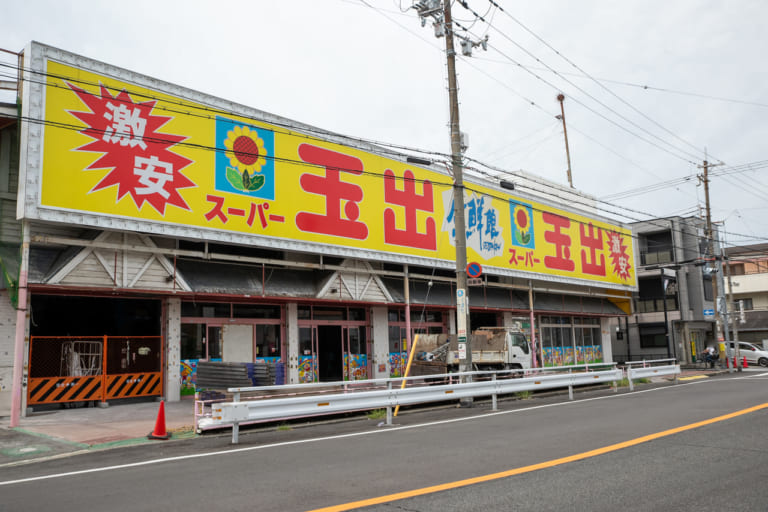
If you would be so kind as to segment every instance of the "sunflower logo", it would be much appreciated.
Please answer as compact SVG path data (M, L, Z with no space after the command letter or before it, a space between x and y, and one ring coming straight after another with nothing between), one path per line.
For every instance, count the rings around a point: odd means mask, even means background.
M531 235L530 231L531 223L528 208L522 205L516 205L513 212L513 217L516 229L515 232L515 237L519 244L525 246L529 244L531 240Z
M263 139L259 136L257 131L245 126L235 126L233 130L229 131L225 140L226 154L231 167L227 167L226 172L227 181L236 189L242 191L254 191L260 189L265 184L265 177L259 173L266 162L267 153Z

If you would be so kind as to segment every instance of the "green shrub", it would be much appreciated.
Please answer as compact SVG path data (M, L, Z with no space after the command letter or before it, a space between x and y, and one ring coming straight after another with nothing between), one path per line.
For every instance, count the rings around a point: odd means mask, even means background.
M368 419L374 420L378 420L382 419L386 417L386 409L376 409L376 410L369 411L367 415Z

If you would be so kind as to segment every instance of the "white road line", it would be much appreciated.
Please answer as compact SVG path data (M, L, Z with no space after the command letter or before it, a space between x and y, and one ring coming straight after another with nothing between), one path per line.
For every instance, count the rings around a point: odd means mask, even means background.
M504 415L560 406L569 406L591 401L606 399L628 398L641 393L646 393L678 388L683 386L698 385L714 381L708 379L703 380L644 390L638 390L631 393L611 395L534 406L518 409L485 413L467 417L450 419L405 426L393 427L377 430L290 441L257 446L238 448L195 454L177 456L124 464L101 467L4 481L0 481L0 486L4 486L102 472L194 459L240 453L279 447L377 434L382 434L406 430L481 419L493 416ZM752 377L735 377L734 380L748 378ZM720 383L725 379L719 379Z

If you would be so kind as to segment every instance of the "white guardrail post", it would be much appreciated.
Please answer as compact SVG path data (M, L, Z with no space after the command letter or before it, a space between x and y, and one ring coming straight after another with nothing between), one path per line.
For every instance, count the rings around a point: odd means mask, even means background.
M671 359L665 359L665 360L643 361L636 364L642 364L642 367L634 368L631 362L627 364L627 370L626 370L630 391L634 391L634 380L636 379L653 377L667 375L673 375L677 384L677 376L681 373L680 364L675 364L677 360ZM651 363L667 363L655 366Z
M497 394L495 391L492 395L492 411L496 411L498 410L497 403ZM495 390L495 385L497 378L497 376L495 372L494 372L492 376L492 381L494 384L494 388Z

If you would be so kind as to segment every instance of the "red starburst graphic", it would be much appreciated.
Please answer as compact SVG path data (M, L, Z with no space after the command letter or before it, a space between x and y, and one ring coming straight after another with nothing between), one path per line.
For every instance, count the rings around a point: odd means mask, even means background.
M617 275L623 280L628 280L630 275L629 272L632 267L629 263L629 257L627 253L628 246L624 244L624 237L616 232L607 232L607 243L613 267L613 273Z
M182 169L190 164L191 160L170 151L173 146L185 140L183 136L158 132L172 117L151 115L157 100L134 103L125 89L114 97L105 86L100 85L100 94L91 93L70 83L67 83L91 112L68 111L75 117L87 125L79 132L94 139L76 150L103 154L86 168L86 170L110 169L108 173L92 188L90 193L117 185L117 202L129 193L139 210L146 201L163 216L168 204L187 210L191 210L180 194L179 189L195 187L195 183L181 173Z

